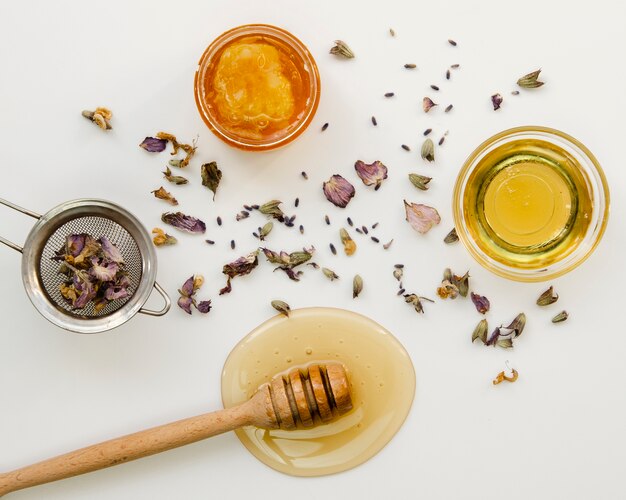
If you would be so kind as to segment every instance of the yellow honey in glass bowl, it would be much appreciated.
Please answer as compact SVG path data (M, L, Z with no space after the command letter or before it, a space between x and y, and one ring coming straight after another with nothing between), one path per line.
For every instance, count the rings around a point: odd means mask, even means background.
M302 42L286 31L273 26L257 24L235 28L221 35L207 48L200 60L195 79L195 95L197 106L204 121L215 134L229 145L248 150L269 150L288 144L305 130L315 114L320 99L320 79L315 61Z

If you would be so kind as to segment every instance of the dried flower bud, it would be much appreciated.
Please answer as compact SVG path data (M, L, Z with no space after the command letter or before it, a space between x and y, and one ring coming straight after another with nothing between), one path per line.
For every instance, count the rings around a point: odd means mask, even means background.
M177 303L181 309L191 315L192 314L191 305L195 306L198 311L204 314L208 313L211 308L211 300L199 302L201 303L196 303L195 296L196 292L200 289L204 282L204 278L200 275L193 275L187 279L178 291L179 291L180 296Z
M335 45L331 48L329 52L334 55L341 56L349 59L356 57L352 51L345 42L339 40L335 40Z
M271 216L273 218L278 220L282 222L284 219L284 214L279 206L282 202L279 200L272 200L264 204L259 207L259 210L262 214Z
M288 317L291 310L289 305L285 302L280 300L274 300L272 301L271 302L271 306L280 313Z
M446 236L444 239L444 243L449 244L456 242L459 240L458 235L455 228L453 228Z
M521 335L524 329L526 321L526 317L524 313L519 313L514 319L506 328L508 330L513 330L513 337L516 338Z
M273 222L269 221L260 229L259 234L259 239L263 242L268 235L269 235L273 228Z
M476 339L482 340L483 344L487 345L487 340L488 324L486 319L482 319L478 324L474 330L472 334L472 344Z
M403 276L403 268L395 268L393 272L393 274L394 278L398 281L401 281Z
M434 102L428 97L424 97L423 100L423 110L426 114L427 113L431 110L431 108L436 106L438 105Z
M194 233L205 233L206 229L206 224L201 220L197 218L183 214L182 212L177 212L163 213L160 219L165 223L171 225L183 231Z
M370 164L367 164L360 160L355 163L355 169L359 177L360 177L364 184L368 186L375 185L375 190L379 189L383 180L387 178L388 169L383 163L377 160Z
M429 186L428 185L432 178L413 173L411 173L408 175L411 183L417 188L421 190L428 190Z
M363 280L360 275L358 275L358 274L354 276L353 281L353 298L357 298L363 289Z
M158 228L154 228L151 232L155 235L153 238L153 242L155 246L159 246L172 245L178 243L176 238L165 233L162 229Z
M471 292L471 299L477 310L481 314L485 314L490 308L490 303L487 297L476 294L473 292Z
M459 291L458 287L454 284L447 280L444 280L441 284L441 286L437 288L436 292L440 298L445 299L449 298L454 299L459 295Z
M339 277L335 272L328 268L323 267L322 270L323 274L331 281L334 281L335 279L339 279Z
M421 150L421 155L422 159L432 162L435 160L434 144L431 138L427 138L422 145Z
M404 294L405 302L412 305L417 313L424 313L423 305L421 301L424 300L431 302L433 301L424 297L421 297L413 293L411 294Z
M152 191L156 198L161 199L169 203L174 206L178 205L178 201L167 191L161 186L159 189Z
M503 97L498 93L497 93L493 95L492 94L491 99L494 111L500 109L501 105L503 101Z
M323 191L328 201L341 208L345 208L348 204L355 194L355 190L354 186L341 176L335 173L328 181L323 183Z
M435 225L440 223L441 219L436 209L426 205L421 204L409 203L404 199L404 203L406 215L406 219L414 230L422 234L426 233Z
M166 167L166 171L163 172L164 176L165 179L174 184L179 185L187 184L189 182L188 181L185 177L172 175L172 173L169 167Z
M149 152L161 152L165 150L167 143L166 139L162 139L151 137L146 137L139 146L145 150Z
M562 322L568 319L569 315L567 311L563 310L551 319L552 323L557 323Z
M216 192L222 177L222 171L218 168L217 163L213 161L213 162L206 163L201 166L201 171L202 185L210 189L213 193L213 199L215 199Z
M546 306L556 302L560 296L554 292L553 286L550 286L547 290L542 293L535 303L540 306Z
M340 236L342 243L344 246L345 255L350 256L355 253L357 246L353 239L350 236L347 230L341 227L340 232Z
M518 85L523 88L537 88L545 84L543 82L538 80L539 75L541 71L541 69L532 72L527 74L518 79L517 82Z

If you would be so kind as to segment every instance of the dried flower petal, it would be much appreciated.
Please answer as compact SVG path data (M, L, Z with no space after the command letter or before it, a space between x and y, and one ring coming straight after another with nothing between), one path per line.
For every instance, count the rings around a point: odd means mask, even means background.
M172 175L172 173L169 167L166 167L166 171L163 172L164 176L165 179L174 184L179 185L187 184L189 180L185 178L185 177Z
M379 189L383 180L387 178L388 169L383 163L377 160L370 164L367 164L360 160L355 163L355 169L359 177L360 177L364 184L368 186L375 185L375 190Z
M350 256L355 253L357 246L354 240L350 236L347 230L341 227L340 232L340 236L342 243L344 246L345 255Z
M552 323L557 323L562 322L568 319L569 315L567 311L563 310L551 319Z
M390 241L384 244L383 243L383 247L385 250L389 249L392 244L394 240L392 238Z
M273 300L271 303L272 307L280 313L283 314L288 317L291 310L289 305L285 302L280 300Z
M354 276L353 281L353 299L358 297L361 292L363 289L363 280L361 276L357 274L357 275Z
M181 295L178 300L177 302L178 306L186 312L191 315L192 314L191 307L193 303L193 299L190 297L183 296Z
M503 97L498 93L492 95L491 98L493 109L496 110L500 109L501 105L503 101Z
M282 202L279 200L272 200L264 204L259 207L259 211L264 215L268 215L282 222L285 218L284 214L279 206Z
M227 277L227 286L220 290L220 294L229 293L232 289L231 284L231 280L237 276L243 276L252 272L258 266L258 250L244 256L240 257L231 263L224 265L222 271Z
M426 234L433 226L440 223L441 219L436 209L426 205L421 204L409 203L404 199L404 203L406 215L406 219L414 230L422 234Z
M556 302L560 296L554 292L553 286L550 286L547 290L542 293L535 303L540 306L546 306Z
M124 259L119 249L105 236L101 236L98 240L105 258L110 260L116 263L124 263Z
M108 130L113 129L109 122L112 116L112 112L108 109L103 107L99 107L92 111L86 110L82 111L82 116L90 120L104 130Z
M506 375L504 371L500 372L494 379L493 381L493 385L497 385L504 381L510 382L511 383L515 382L518 378L518 372L514 369L512 369L512 374L510 377Z
M352 51L345 42L339 40L335 40L335 45L331 48L329 52L334 55L341 56L349 59L356 57Z
M455 228L453 228L446 236L444 239L444 243L449 244L456 242L460 239L459 238Z
M534 71L523 76L516 81L518 85L523 88L537 88L545 84L543 82L538 80L539 75L541 71L541 69Z
M208 313L211 309L211 300L208 300L204 301L200 301L200 302L196 304L196 308L200 313L204 314Z
M156 198L161 199L167 202L172 205L178 205L178 201L174 198L172 194L167 191L161 186L159 189L152 191Z
M454 299L459 295L459 290L457 286L448 280L444 280L441 284L436 291L439 297L443 299L449 298Z
M354 186L340 175L334 174L328 181L323 183L323 191L328 201L341 208L345 208L348 204L355 194L355 190Z
M430 177L424 176L414 173L410 173L408 176L411 183L417 188L421 190L428 190L429 188L428 184L433 179Z
M431 138L426 138L421 148L421 155L422 159L432 162L435 160L434 148L434 144Z
M165 223L171 225L181 230L193 233L205 233L206 229L206 224L201 220L197 218L183 214L182 212L171 212L167 213L162 213L161 220Z
M423 100L423 112L428 113L431 109L433 107L438 105L434 102L428 97L424 97Z
M161 139L168 141L172 143L173 149L171 155L176 155L181 148L187 155L181 160L176 160L175 163L171 161L169 162L171 166L175 166L181 168L186 167L189 163L195 152L197 148L196 146L197 138L193 141L192 145L181 143L179 143L176 137L172 134L167 133L163 132L156 133L156 138Z
M177 243L177 239L175 237L171 236L163 231L162 229L158 228L154 228L151 232L155 235L153 238L153 242L155 246L173 245Z
M153 137L146 137L143 141L139 146L145 150L149 152L161 152L165 150L167 144L167 140Z
M486 319L482 319L478 324L474 330L472 334L472 344L476 339L482 340L483 344L487 345L487 340L488 324Z
M479 313L484 314L490 309L490 303L487 297L476 294L473 291L471 294L471 299Z
M334 281L335 279L339 279L339 277L335 272L328 268L323 267L322 270L323 274L331 281Z
M501 334L501 327L496 327L489 337L487 339L485 343L485 345L489 346L491 345L495 346Z
M222 177L222 171L218 168L217 163L213 161L213 162L206 163L201 166L201 171L202 185L210 189L213 193L213 199L215 199L216 192Z

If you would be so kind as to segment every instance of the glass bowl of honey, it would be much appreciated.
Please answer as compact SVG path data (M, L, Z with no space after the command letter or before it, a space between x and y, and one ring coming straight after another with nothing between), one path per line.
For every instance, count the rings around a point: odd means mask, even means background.
M263 24L251 24L234 28L224 33L211 43L201 56L195 76L194 90L196 103L202 118L212 132L229 145L246 150L260 151L274 149L290 143L306 129L316 112L320 97L320 76L314 59L303 43L290 33L280 28Z
M486 140L467 158L457 178L453 196L453 212L458 236L473 257L484 267L501 276L518 281L533 282L549 280L564 274L581 264L596 248L605 230L609 212L609 192L606 178L596 158L581 142L560 131L540 126L524 126L503 131Z

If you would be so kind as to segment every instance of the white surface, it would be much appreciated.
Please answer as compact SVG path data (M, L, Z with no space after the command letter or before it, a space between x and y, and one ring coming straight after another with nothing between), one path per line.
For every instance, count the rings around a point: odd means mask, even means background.
M191 273L202 273L207 281L199 296L214 299L210 315L189 317L176 307L164 318L138 316L116 331L86 337L64 332L47 323L32 307L21 287L19 254L5 247L0 250L0 394L0 471L13 469L81 446L220 407L220 370L229 351L249 330L273 314L268 302L279 297L294 306L339 306L369 315L393 332L411 353L417 375L417 393L409 418L395 439L373 460L347 473L310 480L287 477L261 465L231 434L104 471L12 494L16 499L197 499L215 496L270 498L297 493L301 499L408 497L434 499L625 498L622 469L626 455L626 408L623 364L626 340L623 330L624 168L624 4L610 1L436 2L312 2L225 2L1 2L0 7L0 148L3 162L0 195L41 213L68 199L91 196L109 199L128 207L150 230L169 207L149 193L161 185L166 155L150 155L136 146L144 137L165 129L187 140L199 134L199 152L186 173L192 185L172 188L183 211L205 218L213 248L200 237L181 235L179 246L159 250L159 281L176 300L176 290ZM479 268L460 245L444 246L441 240L452 226L450 199L454 178L464 158L485 138L507 127L531 123L559 128L582 140L603 164L612 190L612 217L602 245L582 267L553 283L562 297L556 305L540 310L533 302L546 285L510 283ZM266 22L287 28L307 44L319 64L323 90L319 111L309 130L288 148L265 154L249 154L226 147L208 131L196 111L192 91L195 63L208 43L224 30L248 22ZM270 248L294 250L307 243L318 247L316 261L337 271L342 280L331 283L312 269L296 284L263 262L251 277L234 279L232 293L218 298L222 265L255 247L251 233L263 220L257 215L238 223L233 218L243 203L260 203L278 197L307 233L276 226L267 243ZM490 325L511 320L521 310L528 314L528 326L512 352L470 344L469 337L479 318L469 300L428 304L422 317L397 298L391 265L404 262L406 287L432 297L444 267L471 271L473 288L491 299ZM378 237L396 240L388 252L353 232L359 246L355 257L332 256L328 248L348 214L360 225L379 221ZM402 198L432 204L441 212L443 223L422 238L404 222ZM355 184L358 194L345 211L324 200L320 183L338 172ZM389 178L377 193L362 185L352 169L355 160L382 160L390 169ZM31 219L1 207L0 234L22 243ZM200 163L217 160L225 175L215 202L199 182ZM451 130L433 165L423 164L418 152L423 130L432 126L434 139ZM105 134L80 116L80 111L103 104L114 110L113 131ZM510 97L517 77L540 66L547 85L538 91ZM336 38L346 39L358 57L352 61L339 60L326 53ZM521 373L517 383L492 387L491 380L507 361ZM405 178L410 171L433 175L431 190L417 192ZM364 277L365 290L357 300L351 299L351 278L356 271ZM424 94L442 104L427 116L420 109ZM549 319L564 307L572 314L569 322L554 326ZM501 111L491 110L490 95L499 91L505 97ZM449 83L444 77L446 67L460 62ZM406 62L416 62L418 71L402 69ZM226 222L218 229L214 219L219 213ZM325 226L322 215L329 214L334 224ZM429 90L430 83L441 85L439 94ZM446 104L455 104L452 113L442 113ZM300 196L300 209L293 210L294 197ZM229 249L230 238L237 240L236 252Z

